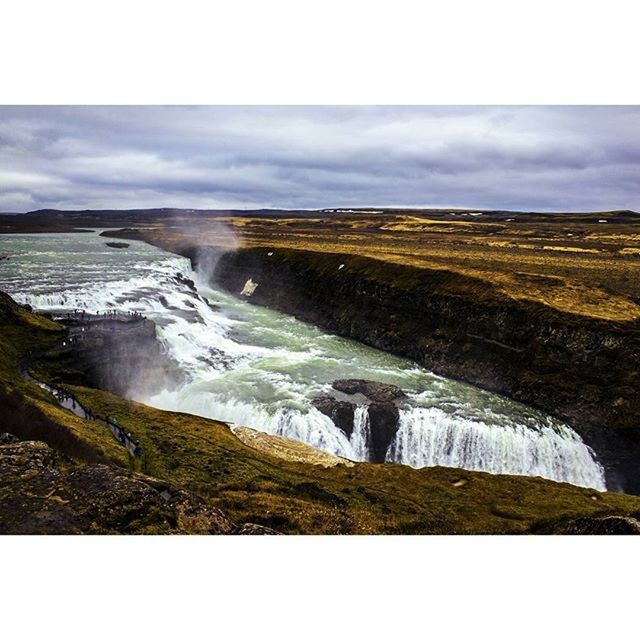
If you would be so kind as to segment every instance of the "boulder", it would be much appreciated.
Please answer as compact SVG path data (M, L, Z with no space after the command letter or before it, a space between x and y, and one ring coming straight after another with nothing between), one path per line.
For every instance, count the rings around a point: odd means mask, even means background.
M281 535L276 531L268 527L252 523L246 523L235 528L232 532L233 535Z
M391 402L385 403L375 402L369 405L369 415L371 438L371 459L375 462L384 462L388 448L394 440L399 427L399 411L397 406Z
M177 272L175 276L175 280L179 283L187 287L194 292L196 292L197 288L194 281L184 276L181 272Z
M367 380L359 379L344 379L334 381L332 384L333 389L351 395L360 393L372 402L383 403L387 403L394 402L401 399L406 399L405 393L397 386L390 384Z
M370 460L374 462L384 462L388 448L395 438L399 424L399 406L407 402L408 398L400 388L394 385L362 379L344 379L334 381L331 388L339 393L332 395L323 395L313 399L313 405L332 420L347 436L351 437L354 427L354 413L357 406L364 404L368 405L371 440L369 444Z
M19 439L15 436L9 433L1 433L0 436L0 445L2 445L14 443L19 441Z
M318 410L329 417L337 427L339 427L349 438L353 432L354 420L354 412L356 405L352 402L340 400L330 395L324 395L315 398L312 403Z

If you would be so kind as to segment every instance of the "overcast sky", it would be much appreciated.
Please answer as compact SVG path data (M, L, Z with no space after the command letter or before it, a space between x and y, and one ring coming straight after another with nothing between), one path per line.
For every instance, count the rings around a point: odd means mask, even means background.
M640 107L85 107L0 107L0 211L19 212L48 207L73 209L170 207L189 208L317 208L345 206L429 206L571 211L640 208Z

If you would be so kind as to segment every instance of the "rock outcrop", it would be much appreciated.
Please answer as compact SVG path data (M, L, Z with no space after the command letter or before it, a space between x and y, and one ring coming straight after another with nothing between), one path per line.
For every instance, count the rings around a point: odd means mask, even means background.
M394 385L359 379L334 380L332 387L336 394L324 395L314 399L313 404L320 411L332 419L332 421L350 437L353 433L355 408L359 405L367 405L371 437L370 450L370 461L375 462L384 462L387 451L397 432L399 425L399 406L407 403L407 397L401 389Z
M9 434L0 434L0 534L77 534L84 533L107 534L117 533L134 534L237 534L276 533L269 529L250 524L236 525L220 510L210 505L198 495L157 479L110 465L98 464L81 465L61 455L41 441L21 441Z
M233 427L232 431L240 441L253 449L287 461L298 462L329 468L340 465L353 466L353 462L326 452L299 441L269 434L246 427Z
M314 398L313 405L321 412L329 417L337 427L338 427L350 438L352 434L354 425L354 413L357 405L353 402L346 400L340 400L332 395L323 395Z
M393 403L398 400L406 400L406 395L400 388L395 385L368 380L358 379L345 379L343 380L337 380L332 383L332 388L340 392L350 395L363 394L370 402L384 404Z
M232 532L233 535L279 535L277 531L265 526L251 523L246 523L235 528Z

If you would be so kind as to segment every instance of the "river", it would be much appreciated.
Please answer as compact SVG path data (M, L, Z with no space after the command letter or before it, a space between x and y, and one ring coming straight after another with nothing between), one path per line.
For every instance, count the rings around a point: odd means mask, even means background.
M329 418L310 405L313 397L327 391L335 379L362 378L398 385L410 398L414 406L401 410L399 432L387 451L386 461L419 467L440 465L492 472L537 476L605 490L604 472L593 453L570 427L532 408L472 386L438 376L412 362L324 332L294 318L247 302L217 289L210 282L209 273L193 273L189 260L138 241L128 241L129 248L109 248L96 231L85 233L0 235L0 254L9 258L0 262L0 287L21 303L28 303L38 310L63 311L82 309L94 313L115 309L140 312L156 323L158 337L186 374L186 381L175 389L147 397L131 389L130 397L157 408L187 412L296 439L335 454L355 460L368 459L365 406L356 412L358 426L350 440ZM195 293L184 279L196 281Z

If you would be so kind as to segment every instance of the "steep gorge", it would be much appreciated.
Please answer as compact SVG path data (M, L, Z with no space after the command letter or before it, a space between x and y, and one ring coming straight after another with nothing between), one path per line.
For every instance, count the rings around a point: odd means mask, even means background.
M356 256L296 250L249 248L225 253L218 258L213 276L218 285L239 296L249 279L257 285L248 298L252 303L280 310L335 333L410 359L441 375L465 381L542 409L570 424L597 453L606 468L608 487L640 494L640 476L635 462L640 454L638 380L640 373L640 333L638 323L620 323L563 313L541 304L509 298L485 281L443 270L421 269ZM186 250L195 266L208 257L199 250Z

